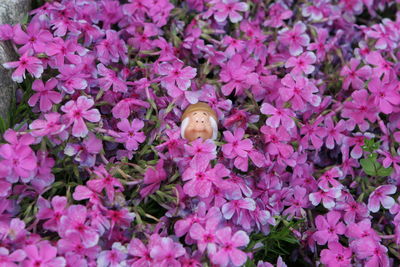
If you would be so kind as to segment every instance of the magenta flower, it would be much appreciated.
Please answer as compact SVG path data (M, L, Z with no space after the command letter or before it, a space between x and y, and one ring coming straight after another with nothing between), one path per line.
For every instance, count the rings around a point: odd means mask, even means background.
M77 143L67 143L67 144L64 150L64 154L70 156L75 156L74 159L75 161L79 162L82 167L92 167L95 165L96 159L97 154L99 154L103 147L102 140L98 139L94 133L89 132L85 140Z
M290 135L284 127L273 128L263 125L260 130L264 137L264 142L266 146L266 152L272 155L277 155L287 160L293 153L293 147L288 143L291 139Z
M350 267L352 266L351 262L352 250L349 248L343 247L339 242L333 241L332 242L328 242L328 249L323 249L321 252L321 263L325 264L328 267Z
M242 128L237 128L233 134L229 131L223 131L224 139L229 143L222 145L222 151L225 157L231 159L235 159L234 163L235 167L243 171L247 171L248 167L248 160L249 152L251 152L253 148L252 140L246 139L242 140L244 136L245 132Z
M352 95L353 101L345 101L344 106L342 113L342 117L348 118L360 127L361 131L365 131L369 126L368 122L364 120L368 119L371 122L375 122L377 115L377 108L372 97L368 93L365 89L361 89L353 92Z
M340 120L335 126L332 120L332 117L328 116L329 117L326 117L324 123L325 121L326 131L325 129L326 137L325 144L327 148L332 149L334 148L335 142L339 145L341 144L344 136L343 133L346 129L346 125L344 120Z
M368 209L372 212L378 212L380 208L380 203L386 209L390 209L395 203L395 202L393 198L388 196L394 194L398 188L394 185L382 185L375 189L370 195L368 201Z
M307 75L307 74L311 74L315 69L315 68L312 64L316 63L316 57L314 53L312 52L305 52L296 57L291 57L287 60L285 64L285 68L293 68L290 72L294 75L298 75L303 73Z
M60 81L58 86L60 90L62 90L69 94L73 94L77 90L84 90L88 85L87 79L89 75L86 74L82 71L84 66L83 64L75 65L70 64L72 65L64 65L58 68L60 73L57 77Z
M221 91L226 96L231 94L235 89L235 95L242 95L244 92L244 90L249 88L253 85L257 84L258 80L258 74L254 71L254 67L253 63L249 60L245 61L240 54L235 54L222 68L220 74L220 78L222 82L227 83L222 86Z
M295 186L291 194L287 197L283 203L286 206L290 206L285 210L282 213L284 216L289 215L288 217L290 218L294 216L301 218L306 216L306 211L303 209L308 207L309 206L309 202L307 198L306 199L307 190L304 188L299 186Z
M14 25L14 32L13 41L17 44L24 45L18 49L20 54L24 54L26 52L33 53L31 52L41 53L45 51L47 44L53 40L52 34L47 30L43 28L39 20L32 20L29 24L26 30L26 34L22 29L20 24Z
M85 96L79 96L76 101L72 100L68 101L65 105L60 108L66 114L62 116L66 121L67 127L73 124L72 131L72 135L76 137L85 137L88 133L88 129L85 123L84 119L93 122L100 122L101 118L99 111L96 109L90 109L94 104L94 100L90 99Z
M45 53L50 56L49 65L53 68L58 68L63 67L67 60L69 64L70 63L78 65L82 62L81 56L86 54L87 50L82 47L78 44L76 39L72 38L64 41L62 38L57 37L52 40L52 42L46 45L46 49ZM79 55L75 54L78 53Z
M345 225L341 222L338 221L342 218L340 212L335 211L331 211L326 215L326 219L323 215L318 215L315 220L316 228L317 226L317 231L313 234L313 238L319 245L323 245L327 243L327 242L338 241L338 235L343 235L346 229Z
M19 263L23 261L25 259L26 255L25 251L21 249L14 250L11 254L9 251L9 250L3 247L0 247L0 266L3 267L15 267L19 266L15 263Z
M278 38L281 43L289 47L289 51L292 56L296 56L300 55L303 51L303 46L308 46L310 39L306 32L307 28L305 24L301 22L297 22L294 26L293 29L285 28L283 30L279 31L279 36Z
M50 245L48 241L43 241L33 245L29 245L24 248L27 257L22 263L24 267L46 267L65 266L66 263L64 257L57 257L57 249Z
M86 248L95 246L98 242L99 238L99 234L91 227L89 225L87 221L87 216L88 216L86 207L79 205L72 205L67 209L67 214L61 217L59 229L59 234L63 237L69 238L68 237L70 234L75 233L79 235L82 239L83 243Z
M219 250L214 254L211 257L212 262L222 267L228 266L230 262L235 266L240 266L244 264L247 259L247 254L237 248L239 247L246 246L249 242L249 237L245 232L240 230L236 232L232 235L232 231L230 227L225 227L215 232L216 238L217 236L217 241L220 246Z
M227 220L231 219L235 214L238 216L242 216L242 213L246 210L253 211L256 209L256 205L255 201L251 198L242 198L241 195L236 194L234 195L229 197L230 200L222 206L221 211L223 215L223 217Z
M47 200L39 196L38 202L38 206L39 210L36 216L38 220L47 220L43 225L44 228L55 232L58 231L59 223L60 225L60 220L62 216L66 215L67 207L67 201L66 197L54 196L51 201L51 203Z
M177 259L185 254L185 250L181 244L177 243L175 243L172 239L167 237L163 237L151 248L150 252L150 256L156 260L158 266L163 267L171 266L172 267L177 267L181 265Z
M103 78L99 78L98 80L100 88L106 90L106 91L110 89L112 85L114 93L115 92L126 92L128 89L125 81L118 77L116 73L114 71L107 68L102 64L101 63L97 65L98 73L99 75L103 76Z
M339 188L332 188L326 189L320 188L320 190L316 192L309 194L309 199L314 206L315 206L319 205L322 201L323 206L328 209L332 209L335 205L335 199L339 198L341 195L341 189Z
M119 180L116 178L110 175L103 165L99 165L101 166L96 167L94 171L92 172L100 179L93 179L88 181L87 184L90 188L95 190L97 192L101 192L104 188L105 190L108 198L111 202L115 200L114 199L115 191L123 191L123 187Z
M275 107L271 105L268 103L263 103L260 110L262 114L271 115L266 121L266 125L271 126L269 127L277 128L282 125L283 126L288 129L295 127L295 125L294 121L291 117L295 117L295 113L290 109L281 107Z
M389 77L390 73L393 73L392 63L386 60L382 57L381 53L377 51L373 51L366 56L366 62L374 66L376 66L372 69L372 73L374 77L381 78L382 74L384 79L390 78Z
M314 43L310 43L308 47L308 50L316 51L317 58L320 60L324 60L327 51L328 51L332 48L332 44L326 41L329 35L328 30L324 28L318 28L317 31L318 36L317 37L315 42ZM305 8L311 8L314 6L308 6Z
M146 247L143 243L143 242L136 238L133 238L130 242L128 248L128 253L136 258L130 261L131 266L150 266L154 264L154 260L150 255L150 247Z
M137 150L140 142L141 143L145 141L146 137L143 132L138 131L144 127L144 122L138 119L134 119L131 123L126 119L122 119L117 125L118 129L122 131L118 133L119 137L115 139L118 142L124 143L126 149L131 151L133 150Z
M352 245L353 250L359 259L365 259L365 263L364 265L365 267L390 266L388 254L388 249L384 246L377 242L371 239L366 239L361 243L357 243L357 245L353 246Z
M12 25L7 24L0 24L0 41L7 41L13 39L14 34Z
M191 161L195 161L199 163L198 164L202 165L203 164L207 164L212 160L216 158L216 146L214 142L212 140L208 139L204 141L202 139L198 138L190 143L190 145L185 144L184 146L185 152L191 156L193 156L192 157Z
M164 160L160 159L154 167L152 166L148 167L145 172L144 177L143 184L146 185L145 187L140 190L140 194L143 198L153 193L159 189L161 182L165 180L167 177L167 175L164 168Z
M41 112L45 112L50 110L53 104L57 104L61 102L62 98L61 94L57 92L52 90L56 87L58 82L56 78L52 78L46 82L46 85L44 85L42 80L35 80L32 85L32 89L38 93L33 94L29 100L28 103L32 108L39 100L40 104L39 107Z
M12 80L18 83L22 83L25 78L26 78L25 73L27 70L33 77L38 78L40 78L43 72L43 68L42 61L34 56L30 56L27 51L20 57L19 61L9 62L3 64L3 67L7 69L16 68L12 75Z
M117 267L122 266L126 264L125 260L127 257L126 248L124 248L121 244L116 242L117 243L113 243L112 248L112 250L105 250L99 253L97 257L97 266L100 267Z
M217 226L219 222L219 221L214 220L210 219L206 221L205 227L198 223L193 224L190 229L190 237L197 241L197 245L200 251L201 252L203 252L207 249L208 254L211 255L215 253L216 251L216 244L217 240L216 233Z
M244 12L248 10L248 4L244 2L240 2L236 0L223 0L219 2L214 6L215 11L214 16L214 17L217 22L224 22L227 18L229 15L229 18L232 23L236 23L242 20L242 17L238 11Z
M283 77L281 81L282 85L279 89L280 96L283 101L289 101L292 105L293 110L302 110L306 107L305 103L307 102L314 106L318 106L321 102L321 97L313 93L318 92L318 88L311 82L305 77L301 76L293 76L290 74L286 74L284 78Z
M394 108L400 104L400 95L398 92L398 82L396 81L383 82L378 78L373 78L368 84L368 88L371 93L371 96L374 100L374 104L379 107L380 111L385 114L389 114L393 112Z
M353 58L349 61L349 65L345 65L342 69L340 73L341 77L345 77L343 84L343 89L347 90L351 84L353 89L358 90L363 88L364 86L364 80L367 80L371 75L372 74L370 66L366 65L362 67L357 70L357 68L360 64L360 60Z

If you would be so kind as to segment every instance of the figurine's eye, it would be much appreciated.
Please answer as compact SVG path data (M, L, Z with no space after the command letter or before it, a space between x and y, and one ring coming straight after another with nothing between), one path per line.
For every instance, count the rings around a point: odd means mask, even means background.
M207 116L207 113L203 112L204 115Z
M196 115L197 113L196 112L192 115Z

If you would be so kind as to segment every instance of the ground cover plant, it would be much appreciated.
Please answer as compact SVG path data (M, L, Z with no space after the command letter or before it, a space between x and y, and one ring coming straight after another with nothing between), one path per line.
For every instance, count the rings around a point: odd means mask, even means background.
M251 1L237 0L61 0L40 2L25 20L16 25L0 25L0 41L11 42L20 56L16 61L5 63L4 67L12 69L12 79L20 85L9 117L0 119L0 266L169 266L329 266L400 266L400 201L398 189L400 178L400 91L399 74L400 2L384 0ZM190 143L180 137L180 117L187 106L199 101L206 102L216 111L219 121L219 134L216 141L198 139Z

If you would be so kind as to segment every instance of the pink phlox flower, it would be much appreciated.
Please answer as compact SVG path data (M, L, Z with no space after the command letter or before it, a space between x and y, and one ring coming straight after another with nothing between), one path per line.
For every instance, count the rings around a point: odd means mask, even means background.
M58 88L64 91L69 94L73 94L78 90L83 90L88 87L88 83L87 79L89 75L82 72L83 66L85 65L81 64L77 65L71 65L64 65L58 68L60 73L57 77L59 80Z
M398 153L395 155L393 155L389 152L381 150L378 150L377 152L385 157L382 162L382 166L385 168L387 168L393 165L394 168L396 173L400 173L400 155L398 155Z
M67 209L67 201L66 197L54 196L50 202L42 197L38 197L38 207L39 209L36 218L39 220L47 220L43 225L44 228L55 232L58 231L59 223L60 225L60 220L62 216L66 215Z
M184 185L183 189L185 193L192 197L197 196L204 197L202 198L208 197L211 191L212 183L215 178L210 170L207 171L209 163L205 161L198 162L196 161L191 161L189 167L183 172L182 177L182 181L189 181Z
M299 186L295 186L291 192L291 194L287 195L283 203L285 206L289 206L288 208L284 210L282 214L285 216L288 215L289 218L292 218L294 216L299 218L303 218L306 216L306 212L307 211L303 210L309 206L309 201L306 197L307 191L304 187Z
M110 230L113 231L115 226L119 226L117 227L125 229L129 228L129 227L131 223L134 219L135 217L135 213L131 212L126 208L121 208L123 209L115 210L108 210L107 209L106 214L110 221Z
M371 221L367 218L357 223L354 222L348 225L345 235L352 239L351 240L352 245L356 245L357 242L361 246L366 239L371 239L375 241L379 242L381 239L377 233L371 226Z
M134 36L128 39L128 44L130 45L134 48L140 50L138 51L148 50L152 50L154 46L153 41L151 37L154 37L159 35L160 29L155 25L151 23L143 23L143 25L137 25L131 26L127 28L127 32L132 35Z
M255 201L251 198L243 198L240 194L235 193L227 195L228 202L223 205L221 209L223 216L226 220L230 220L234 215L238 216L242 216L243 212L247 210L252 211L256 210L256 205Z
M229 58L231 58L234 54L241 53L246 46L245 45L245 41L238 39L233 38L230 36L225 36L222 40L223 45L226 46L225 55Z
M317 34L318 34L315 42L314 43L310 43L308 47L308 50L316 51L317 59L322 60L325 58L326 52L327 52L332 49L333 45L329 42L327 41L329 34L327 29L321 28L317 28Z
M390 77L389 76L393 71L393 63L390 62L386 60L382 57L381 53L377 51L373 51L366 56L366 60L368 64L375 66L372 70L372 72L373 76L379 78L383 75L383 79L386 80Z
M340 74L343 78L344 76L343 86L342 86L345 90L349 89L351 83L352 88L356 90L361 90L364 86L364 81L370 78L372 73L371 68L370 66L366 65L358 69L357 68L360 64L360 60L355 58L352 58L349 63L349 64L344 66L341 71Z
M212 140L208 139L203 141L202 139L198 138L190 143L190 145L186 144L184 146L185 151L188 155L192 157L191 162L196 162L202 166L203 164L207 164L212 160L216 158L217 153L216 149L216 145Z
M351 244L350 246L355 253L358 259L365 259L364 264L365 267L388 267L390 266L388 254L387 253L388 249L384 246L372 239L367 238L361 243L356 243L355 245Z
M166 147L168 151L167 155L172 159L181 157L183 153L183 149L185 141L185 140L181 138L180 128L176 127L175 129L166 129L164 132L165 136L163 136L163 143L155 147L159 152L163 151Z
M292 11L283 3L278 3L280 2L276 3L273 3L273 4L269 6L268 15L266 18L266 20L263 24L263 26L269 26L274 28L278 28L284 25L284 24L283 20L287 20L293 16L293 11Z
M84 139L83 142L73 143L68 143L64 149L64 154L70 156L74 156L74 160L80 163L80 166L85 167L92 167L95 165L96 159L97 154L99 154L103 147L102 140L97 138L96 135L89 131L87 138Z
M36 244L25 246L24 250L26 254L26 258L22 263L24 267L46 267L65 266L66 262L64 257L57 257L57 248L50 245L49 241L43 241Z
M39 108L40 106L40 111L45 112L50 110L53 104L57 104L61 102L62 98L61 94L57 92L52 90L56 87L58 82L56 78L51 78L51 79L47 81L45 85L44 84L42 80L35 80L32 85L32 89L38 93L33 94L29 100L28 103L32 108L39 100L40 103Z
M289 47L289 51L292 56L296 56L300 55L303 51L303 47L308 46L310 39L307 33L306 32L307 28L305 24L301 22L298 22L294 25L293 29L285 28L279 31L279 33L278 40L283 44Z
M265 149L268 154L278 156L278 161L282 162L282 159L288 163L289 158L292 156L294 151L292 146L288 143L292 138L288 131L283 127L274 128L263 125L260 130L263 134L264 140L265 145L266 145Z
M49 157L48 156L48 152L46 151L40 150L37 152L37 156L38 162L37 171L35 177L31 182L31 184L35 189L40 191L42 190L53 183L55 179L55 175L53 174L52 170L55 164L55 160L53 158Z
M167 237L163 237L150 249L150 255L155 261L158 266L162 267L166 267L168 266L173 267L177 267L181 266L177 258L184 256L186 252L182 245L179 243L174 242L171 238Z
M62 38L56 37L47 46L46 44L46 49L45 53L50 57L49 63L50 67L55 68L60 68L66 63L78 65L82 62L82 57L86 55L87 51L88 50L79 45L76 38L72 38L67 40L63 40Z
M393 194L397 191L397 187L394 185L382 185L375 189L370 195L368 201L368 209L372 212L378 212L380 208L380 203L386 209L390 209L395 203L394 199L387 195L391 195Z
M101 166L96 167L93 172L94 174L98 179L92 179L87 182L87 184L90 188L95 190L97 192L102 192L103 189L105 189L108 198L112 203L114 200L114 196L116 191L119 192L123 191L123 186L119 180L111 175L105 168L104 165L99 165Z
M112 113L115 119L124 119L128 118L131 113L138 110L150 108L150 104L149 103L139 99L133 98L124 98L115 105L112 109Z
M68 238L69 234L76 233L82 238L83 243L86 248L95 246L98 242L99 238L99 234L93 228L88 225L87 219L88 215L86 207L79 205L72 205L67 209L67 214L61 217L59 228L59 232L60 236Z
M13 39L14 35L13 27L11 25L7 24L0 24L0 41L7 41Z
M100 75L104 77L98 79L99 85L101 89L108 90L112 87L114 92L126 92L127 90L127 86L125 82L120 78L117 75L114 71L107 68L102 64L101 63L97 65L97 67L99 75Z
M327 242L338 241L339 238L338 235L343 235L346 229L345 225L341 222L340 223L341 216L340 212L336 211L329 211L326 216L318 215L315 220L316 228L317 226L317 231L313 234L312 238L320 245L326 244Z
M170 1L166 0L159 0L156 5L154 5L150 8L149 9L148 15L151 17L153 22L159 27L166 25L169 19L170 15L170 11L175 7Z
M229 262L234 266L240 266L245 263L247 259L247 254L237 248L245 246L249 243L249 237L244 231L240 230L236 232L232 235L232 229L229 227L225 227L215 232L217 239L217 243L219 244L219 248L217 252L211 256L211 261L215 264L217 264L222 267L228 266Z
M113 30L106 30L106 38L101 41L96 45L95 49L98 59L102 64L107 65L111 62L118 62L120 58L124 64L127 64L128 60L127 54L128 50L126 44L123 39L119 37L119 33Z
M144 133L145 132L138 131L141 130L144 126L144 122L140 120L135 118L136 119L133 119L131 123L126 119L121 119L121 121L117 123L117 125L118 129L122 131L118 133L119 137L115 140L118 142L124 143L126 149L131 151L136 150L138 149L139 145L139 143L143 143L145 141L146 137Z
M63 117L67 123L67 127L73 124L72 131L72 135L76 137L85 137L88 133L88 129L85 123L84 119L93 122L100 122L101 118L100 112L96 109L90 109L94 104L93 99L88 98L85 96L79 96L77 100L72 100L68 101L65 105L60 108L66 114Z
M285 68L293 68L290 73L294 75L300 75L303 73L307 75L307 74L311 74L315 69L315 68L312 64L316 63L316 57L314 53L312 52L305 52L296 57L291 57L287 60L285 64Z
M383 50L387 48L393 49L397 47L396 40L396 33L392 31L390 27L389 27L383 23L379 23L373 25L366 30L365 34L369 37L377 40L375 44L375 48L381 50ZM385 18L383 21L386 22Z
M32 130L31 135L37 137L55 135L59 134L65 129L65 125L61 124L60 120L61 116L59 113L46 113L48 114L44 114L44 119L38 119L33 121L28 127Z
M15 25L13 29L14 33L13 40L17 45L24 45L18 49L19 53L23 54L26 52L32 53L31 52L41 53L45 52L47 44L52 41L53 37L51 33L47 30L43 28L39 20L32 20L26 29L26 32L22 30L20 24Z
M248 167L248 160L249 152L252 151L253 147L252 141L250 139L246 139L242 140L244 136L245 132L242 128L237 128L233 134L229 131L223 131L224 139L229 143L222 145L222 151L225 157L231 159L235 159L234 163L235 167L243 171L247 171Z
M350 248L344 247L338 242L336 241L330 241L332 242L328 242L328 249L323 249L321 252L321 262L327 266L328 267L350 267L352 266L351 261L352 251Z
M365 120L367 119L371 122L375 122L377 117L377 108L374 103L374 99L368 93L365 89L361 89L353 92L352 95L352 101L347 101L344 103L344 107L341 114L343 118L349 118L350 121L358 125L361 131L367 130L370 124Z
M65 255L66 258L72 255L76 255L82 257L93 259L97 256L100 250L100 247L96 246L91 247L87 248L83 243L83 241L79 234L75 233L71 233L66 237L59 239L57 243L58 250L60 254Z
M325 144L327 148L332 149L333 149L335 145L335 141L338 145L342 144L342 142L344 135L343 133L346 129L345 121L341 120L335 124L334 123L331 116L327 116L324 121L325 125L326 137Z
M266 125L271 126L269 127L277 128L282 125L283 126L287 129L291 129L291 128L295 127L295 123L292 117L295 117L295 114L291 109L285 108L281 105L275 107L268 103L263 103L260 110L262 114L271 115L266 121Z
M196 69L189 66L184 67L184 63L179 60L174 60L171 64L166 62L162 62L158 67L158 73L163 76L161 82L162 86L167 89L168 95L176 99L180 98L192 104L197 103L200 96L202 92L196 91L188 91L188 89L191 85L191 80L195 77L197 72Z
M3 67L7 69L16 68L12 75L12 80L18 83L22 83L23 81L26 77L25 74L27 70L33 77L34 77L38 79L40 78L43 72L43 65L41 60L33 56L32 56L27 52L25 52L19 59L18 61L3 63Z
M214 218L210 218L206 220L205 225L200 223L194 223L190 228L190 237L197 241L197 245L199 249L202 254L207 248L207 254L211 255L216 252L216 244L217 240L216 233L217 227L220 222L221 216L220 210L214 207L211 209L215 209L217 211L216 214L219 214L218 219Z
M339 168L335 167L334 167L323 173L318 179L318 186L323 189L329 189L331 185L331 187L339 188L343 188L343 186L340 182L333 178L339 178L339 179L343 177L343 173L342 172Z
M230 95L235 89L235 95L243 95L245 89L248 89L252 86L258 84L258 74L254 70L254 63L252 60L248 59L245 60L240 54L235 54L222 68L220 75L220 81L226 84L222 85L221 92L226 96Z
M249 123L253 123L258 122L259 118L259 115L255 115L245 110L235 109L237 108L232 108L231 110L231 114L230 116L225 118L223 122L223 126L231 131L236 129L237 128L247 128Z
M118 242L114 242L111 250L102 250L97 257L97 266L100 267L117 267L124 266L126 263L127 253L127 249Z
M232 101L228 99L222 98L217 96L215 86L209 84L205 84L201 89L203 93L198 100L208 103L212 109L216 112L218 117L220 120L224 119L225 113L226 112L232 109Z
M9 222L2 224L0 224L0 240L4 241L5 240L10 241L14 243L22 242L26 237L28 233L26 229L25 230L26 225L25 225L24 221L21 220L17 218L13 218Z
M368 88L371 93L371 97L373 98L375 106L378 106L381 112L385 114L389 114L393 112L395 107L400 104L400 94L398 93L399 83L397 80L385 82L382 81L378 78L373 78L368 84Z
M286 74L284 78L282 78L281 82L282 86L279 88L279 92L280 96L283 101L288 101L292 104L292 108L297 111L298 110L304 110L306 106L306 103L310 103L314 107L318 106L321 102L320 96L314 93L318 93L318 89L308 78L301 76L293 76L290 74Z
M214 17L217 22L225 22L228 16L229 18L232 23L236 23L242 20L242 16L239 12L239 11L244 12L248 10L248 4L244 2L240 2L236 0L221 0L212 8L215 10Z
M357 220L365 218L369 215L369 212L365 203L359 203L353 200L349 201L347 199L347 201L340 203L338 202L336 206L337 209L340 210L344 211L344 213L343 217L346 224L350 224L355 222Z
M316 192L310 193L309 195L309 199L314 206L315 206L319 205L322 201L323 206L327 209L331 209L336 206L335 205L335 199L339 198L341 195L341 188L334 187L328 189L324 189L320 187L320 189Z
M164 160L160 159L154 167L152 166L148 167L145 172L144 177L143 183L145 186L140 191L140 193L141 197L145 197L153 193L159 189L162 181L166 180L167 176L167 174L164 168Z
M87 21L80 21L81 32L82 31L84 35L84 40L83 44L85 47L89 47L92 43L96 42L105 35L102 29L97 25L91 23Z
M312 146L313 147L317 150L318 150L322 147L323 143L323 139L327 134L326 128L318 126L323 121L324 117L320 116L322 117L317 118L312 124L306 124L301 127L300 132L301 135L305 135L301 138L300 145L305 149L310 148L309 143L310 141Z
M150 256L150 252L151 246L146 247L142 242L142 241L137 238L133 238L130 242L128 246L128 254L134 256L134 258L130 260L128 260L128 263L132 265L129 266L152 266L153 263L154 265L154 259Z
M366 134L361 133L357 132L359 133L355 133L353 137L346 136L343 142L346 147L350 147L354 146L350 153L350 156L355 159L359 159L363 155L363 151L362 146L364 146L364 141L366 138L368 139L375 136L373 136Z
M15 267L20 266L16 264L19 263L20 263L25 259L26 255L25 251L21 249L17 249L10 253L8 249L4 247L0 247L0 266L9 267Z
M34 138L30 134L26 134L19 137L15 131L9 129L5 133L3 137L9 143L7 144L0 145L0 174L7 179L8 182L12 183L16 183L20 178L22 182L27 183L34 177L37 166L37 158L33 150L29 146L34 142Z

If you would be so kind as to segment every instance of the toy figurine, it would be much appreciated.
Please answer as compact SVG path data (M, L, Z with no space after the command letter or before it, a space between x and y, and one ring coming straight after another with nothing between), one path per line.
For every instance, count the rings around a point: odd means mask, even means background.
M204 140L209 139L215 140L217 138L218 130L217 120L218 120L217 116L214 110L207 104L203 102L199 102L191 105L190 104L184 112L181 119L181 136L189 141L193 141L200 137Z

